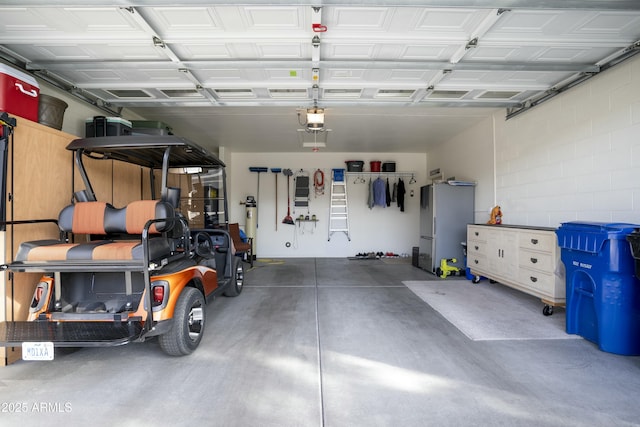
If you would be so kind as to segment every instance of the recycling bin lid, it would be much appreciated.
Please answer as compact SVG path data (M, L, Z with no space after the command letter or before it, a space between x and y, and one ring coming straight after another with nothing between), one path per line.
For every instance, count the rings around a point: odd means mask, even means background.
M562 223L556 231L558 239L558 245L561 249L576 250L593 253L599 253L607 240L625 240L627 236L640 227L640 225L624 223L586 222L574 221Z

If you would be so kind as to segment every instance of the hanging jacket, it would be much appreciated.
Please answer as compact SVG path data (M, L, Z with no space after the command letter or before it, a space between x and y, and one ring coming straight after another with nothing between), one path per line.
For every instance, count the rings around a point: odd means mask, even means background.
M397 204L401 211L402 212L404 212L404 202L405 188L404 183L402 179L399 179L398 183L397 194Z
M379 206L386 207L386 196L385 183L382 178L378 177L373 183L374 201L374 206Z
M367 205L371 210L374 206L374 192L373 183L370 177L369 184L369 193L368 198Z
M391 199L390 186L389 180L387 177L386 184L386 193L385 191L386 205L388 207L390 207L391 203Z

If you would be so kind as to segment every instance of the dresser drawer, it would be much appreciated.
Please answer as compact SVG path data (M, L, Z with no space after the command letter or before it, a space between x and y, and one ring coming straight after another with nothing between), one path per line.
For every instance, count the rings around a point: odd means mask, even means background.
M518 259L519 259L519 265L522 267L529 268L545 272L552 273L555 268L554 258L552 257L551 253L545 252L537 252L524 249L521 248Z
M487 243L483 241L468 241L467 244L467 250L468 256L475 256L480 255L484 256L487 252Z
M476 269L484 271L487 271L488 265L487 259L484 255L476 254L472 254L467 256L467 265L472 271Z
M537 233L524 231L520 233L519 240L519 245L521 248L532 249L542 251L552 252L556 245L556 238L554 233Z
M546 294L553 295L555 287L555 277L553 273L546 273L526 268L521 268L519 274L519 283L524 286L531 288Z
M470 242L471 240L476 241L486 241L487 239L488 231L486 227L474 226L469 225L467 231L468 231L467 236L467 238Z

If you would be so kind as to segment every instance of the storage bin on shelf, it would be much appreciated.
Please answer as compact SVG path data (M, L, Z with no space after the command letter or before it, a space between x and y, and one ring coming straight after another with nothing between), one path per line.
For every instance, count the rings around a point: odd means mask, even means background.
M38 121L40 88L35 78L28 74L12 67L0 63L0 110L8 113L17 116L36 122Z
M373 172L380 172L381 170L381 161L371 161L370 164L370 171Z
M86 119L85 125L86 137L116 136L131 135L132 133L132 123L125 119L118 117L112 117L94 116L96 117Z
M622 355L640 355L640 280L635 276L634 261L627 238L638 226L633 224L588 222L568 222L562 224L556 231L561 252L561 258L566 270L566 332L572 334L577 334L597 344L601 350Z
M396 170L396 163L394 162L388 161L382 163L382 169L381 167L382 172L395 172Z
M347 167L347 171L350 172L361 172L363 171L364 161L354 160L349 160L345 162Z
M145 135L173 135L172 127L165 123L160 121L136 120L131 120L132 128L132 134L134 135L138 134Z
M64 101L55 97L44 94L40 94L38 118L38 122L42 124L61 131L63 124L64 114L69 105Z

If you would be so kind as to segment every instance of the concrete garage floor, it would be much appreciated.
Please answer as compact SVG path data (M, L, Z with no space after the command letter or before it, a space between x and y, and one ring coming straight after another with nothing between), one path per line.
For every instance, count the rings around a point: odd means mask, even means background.
M640 425L640 357L619 356L599 351L596 346L583 339L472 341L401 283L405 280L441 280L408 264L389 264L379 260L353 261L342 259L287 259L259 261L246 275L246 286L240 298L220 298L207 308L208 323L204 338L196 353L182 359L165 356L154 341L108 349L84 349L71 354L57 356L53 362L20 362L0 369L0 423L4 426L253 426L535 426L619 426ZM530 304L541 304L533 297Z

